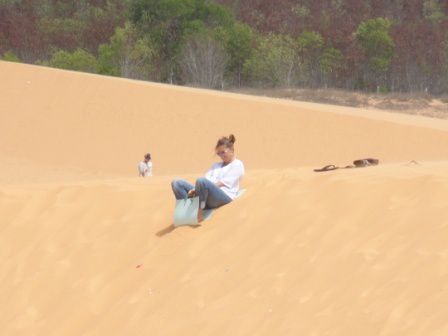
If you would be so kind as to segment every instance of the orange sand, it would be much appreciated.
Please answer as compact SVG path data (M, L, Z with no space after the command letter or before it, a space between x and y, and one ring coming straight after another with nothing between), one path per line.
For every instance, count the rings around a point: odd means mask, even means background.
M448 267L448 121L425 118L176 87L0 62L0 303L0 335L306 335L448 335ZM246 163L245 195L238 201L215 212L212 219L199 228L182 227L175 230L170 227L174 200L168 183L173 177L197 178L214 162L213 147L218 136L235 133L237 156ZM355 159L372 156L383 161L379 167L315 173L311 169L331 163L345 165ZM155 176L149 180L136 177L136 165L146 151L152 152ZM421 164L405 164L414 159Z

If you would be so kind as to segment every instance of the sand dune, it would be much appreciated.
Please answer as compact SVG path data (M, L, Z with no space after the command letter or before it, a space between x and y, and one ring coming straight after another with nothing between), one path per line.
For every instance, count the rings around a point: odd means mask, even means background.
M448 133L434 128L444 126L448 131L448 121L430 120L429 128L419 127L419 123L427 123L429 119L305 103L301 103L231 94L108 78L44 68L4 63L0 63L1 87L0 149L5 156L25 158L41 164L130 176L135 176L135 163L147 150L152 152L157 174L200 173L214 160L213 149L217 136L234 132L237 136L238 151L249 169L281 168L330 163L345 164L353 159L369 156L378 157L386 162L400 162L408 160L439 160L447 157ZM355 117L355 111L364 117ZM393 119L384 121L386 115Z
M9 335L430 335L447 335L446 306L448 299L448 205L448 129L446 121L182 88L0 62L0 260L0 334ZM178 175L193 180L214 161L213 147L217 137L232 132L237 135L237 154L247 165L244 187L248 190L241 199L215 212L212 219L199 228L171 228L173 204L169 181ZM378 157L383 163L377 167L314 173L311 169L330 163L344 165L364 156ZM156 176L150 179L135 178L136 164L145 151L153 153ZM406 164L413 159L420 164Z

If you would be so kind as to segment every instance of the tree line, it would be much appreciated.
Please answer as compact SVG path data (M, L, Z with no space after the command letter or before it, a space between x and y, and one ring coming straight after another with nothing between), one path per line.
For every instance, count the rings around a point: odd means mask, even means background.
M245 87L295 87L318 88L327 87L369 91L392 92L424 91L436 94L448 92L448 2L440 0L162 0L0 0L0 54L3 59L122 77L212 88Z

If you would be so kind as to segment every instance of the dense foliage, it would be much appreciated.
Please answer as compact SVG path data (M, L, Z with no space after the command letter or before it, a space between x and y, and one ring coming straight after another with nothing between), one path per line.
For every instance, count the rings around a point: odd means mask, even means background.
M62 68L118 76L215 88L236 86L330 87L376 91L428 91L434 93L448 92L448 2L443 0L174 0L0 0L0 56L6 60L42 64Z

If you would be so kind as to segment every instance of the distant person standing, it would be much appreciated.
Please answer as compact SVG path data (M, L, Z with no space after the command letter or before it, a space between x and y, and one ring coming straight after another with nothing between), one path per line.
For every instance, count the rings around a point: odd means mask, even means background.
M138 166L139 176L142 177L148 177L152 176L152 165L150 152L144 155L144 160L140 162Z

